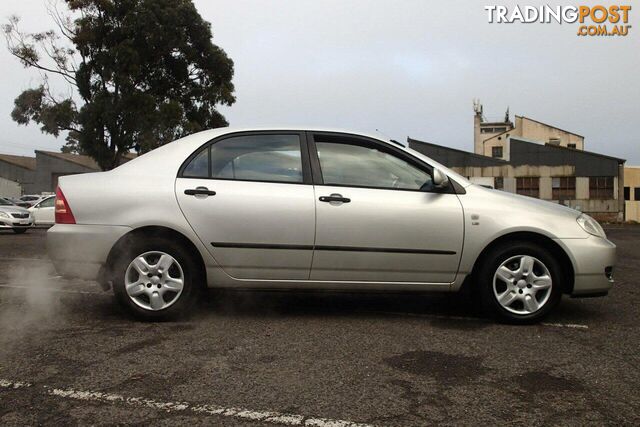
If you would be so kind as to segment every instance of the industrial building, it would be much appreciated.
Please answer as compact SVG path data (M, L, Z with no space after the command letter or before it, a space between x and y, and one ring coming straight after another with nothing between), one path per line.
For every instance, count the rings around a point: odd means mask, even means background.
M625 174L624 166L625 160L584 150L585 144L583 136L522 116L515 116L515 122L510 121L508 109L502 121L486 121L483 115L483 106L478 102L474 102L474 153L468 152L409 138L408 142L410 147L449 167L473 182L506 191L563 204L589 214L602 221L617 222L624 220L625 204L624 190Z
M512 137L549 144L550 145L580 150L584 150L584 137L575 133L523 116L515 115L515 123L510 120L508 108L503 121L486 121L483 112L483 105L478 101L474 101L474 153L489 157L498 158L509 160L509 145L507 141Z
M100 171L99 167L93 159L87 156L69 153L35 150L35 157L20 156L0 154L0 196L11 197L18 197L23 194L37 194L49 192L54 192L60 176ZM126 155L124 161L132 159L135 155Z
M18 197L24 194L32 194L36 192L34 184L35 180L36 162L35 157L20 156L14 155L0 154L0 196L9 197Z

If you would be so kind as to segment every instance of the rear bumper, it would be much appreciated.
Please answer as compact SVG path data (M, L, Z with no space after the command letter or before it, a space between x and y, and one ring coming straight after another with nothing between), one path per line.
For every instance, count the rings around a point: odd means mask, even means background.
M606 239L590 236L589 238L583 239L566 239L556 240L567 252L572 260L574 269L574 285L571 296L578 297L605 296L612 287L614 282L613 277L613 273L616 260L616 245Z
M91 280L97 280L101 268L106 262L110 250L121 237L131 230L131 227L120 226L84 225L72 224L57 224L48 230L46 242L48 254L59 274L63 276Z

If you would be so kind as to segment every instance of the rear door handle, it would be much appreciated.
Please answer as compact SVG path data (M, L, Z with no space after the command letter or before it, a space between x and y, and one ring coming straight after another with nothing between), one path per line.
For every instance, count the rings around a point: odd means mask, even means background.
M212 196L217 195L215 191L210 190L206 187L199 186L194 189L188 189L184 190L184 194L187 195L194 196L201 195L208 196Z
M337 202L348 203L352 200L350 198L342 197L342 195L338 194L332 194L329 196L322 196L318 199L322 202Z

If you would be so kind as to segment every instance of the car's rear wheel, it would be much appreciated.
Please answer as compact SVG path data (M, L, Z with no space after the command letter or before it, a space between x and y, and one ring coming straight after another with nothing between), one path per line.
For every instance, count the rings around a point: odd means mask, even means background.
M27 228L13 228L13 232L17 234L22 234L26 232L27 230Z
M560 301L562 293L561 283L563 276L561 267L555 258L543 247L537 244L526 242L514 242L516 243L496 247L487 254L481 267L479 273L482 303L486 313L500 320L511 323L532 323L540 320L547 315Z
M170 240L159 237L152 237L134 241L116 260L113 267L113 287L116 298L125 309L137 318L144 320L165 320L174 319L188 313L196 300L200 289L197 265L188 252L180 245Z

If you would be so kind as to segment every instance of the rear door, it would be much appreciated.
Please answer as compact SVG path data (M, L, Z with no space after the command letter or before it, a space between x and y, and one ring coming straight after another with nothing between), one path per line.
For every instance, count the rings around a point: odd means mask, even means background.
M432 187L432 168L401 150L378 141L346 135L311 133L309 140L316 192L316 241L311 276L311 280L448 283L453 281L457 272L463 244L463 215L461 203L452 190L438 190Z
M203 243L226 273L233 277L242 279L307 280L310 272L315 226L315 203L306 142L302 144L304 134L292 132L234 134L212 141L191 156L182 168L176 181L176 196L186 218Z

